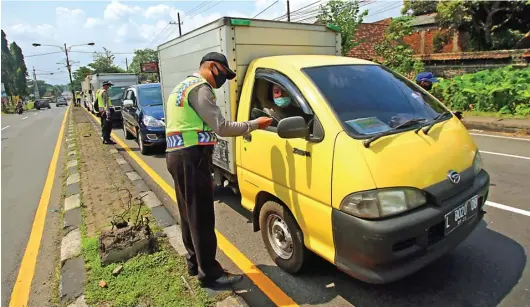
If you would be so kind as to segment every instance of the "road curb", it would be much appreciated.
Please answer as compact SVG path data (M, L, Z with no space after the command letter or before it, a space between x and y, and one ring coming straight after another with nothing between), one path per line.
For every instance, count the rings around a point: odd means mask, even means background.
M518 125L508 125L500 119L498 121L492 122L465 121L465 117L462 121L463 125L469 130L482 130L495 132L508 133L523 134L530 135L530 127L525 127Z
M83 296L85 276L84 260L81 255L81 234L82 216L79 212L82 201L81 195L79 189L80 176L78 170L78 157L77 140L72 112L74 108L70 108L68 116L68 133L63 142L63 146L67 147L65 163L65 175L63 181L65 188L62 194L63 201L62 202L64 215L63 218L63 237L61 241L60 262L59 300L62 305L74 301L70 306L82 307L87 306ZM70 192L78 191L74 194Z
M171 212L158 197L156 193L152 191L142 177L142 172L138 170L127 161L127 156L121 151L117 149L115 145L109 145L109 151L115 159L116 163L121 167L123 172L133 184L135 187L136 196L141 197L147 207L149 207L156 223L162 228L164 233L166 234L171 245L180 256L185 256L186 252L182 239L180 227L178 224L179 217L175 217ZM240 297L235 294L217 303L215 307L248 307L248 304ZM101 127L90 114L87 114L95 131L98 131L98 135L101 136ZM88 113L86 109L83 110Z

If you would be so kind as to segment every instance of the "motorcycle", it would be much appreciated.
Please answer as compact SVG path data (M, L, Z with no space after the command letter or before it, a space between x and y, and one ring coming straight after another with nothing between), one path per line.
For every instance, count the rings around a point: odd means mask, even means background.
M17 114L21 115L23 112L23 107L21 106L17 106L16 113L17 111Z

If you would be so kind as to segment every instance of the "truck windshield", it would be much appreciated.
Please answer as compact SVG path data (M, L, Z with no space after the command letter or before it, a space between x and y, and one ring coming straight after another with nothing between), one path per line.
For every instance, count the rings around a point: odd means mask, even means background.
M303 70L318 88L337 115L349 130L356 134L367 135L377 134L410 125L415 126L431 121L439 115L446 111L438 101L430 96L423 93L416 84L384 67L377 65L339 65L337 66L328 66L307 68Z
M124 90L125 92L125 87L110 87L108 91L110 99L111 99L113 105L122 105L122 101Z
M144 106L161 105L163 104L163 100L160 86L156 86L158 87L149 87L139 88L139 101L140 105Z

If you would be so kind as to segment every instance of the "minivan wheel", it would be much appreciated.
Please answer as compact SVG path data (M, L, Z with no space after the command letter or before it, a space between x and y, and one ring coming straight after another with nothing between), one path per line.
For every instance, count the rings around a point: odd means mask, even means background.
M144 144L144 141L141 133L139 132L141 131L137 131L137 139L139 146L141 154L146 155L148 151L148 150Z
M309 252L305 247L303 241L303 234L291 213L286 208L274 201L268 201L263 206L260 212L260 217L259 221L262 237L268 252L274 262L282 269L287 272L294 274L302 270L308 256Z

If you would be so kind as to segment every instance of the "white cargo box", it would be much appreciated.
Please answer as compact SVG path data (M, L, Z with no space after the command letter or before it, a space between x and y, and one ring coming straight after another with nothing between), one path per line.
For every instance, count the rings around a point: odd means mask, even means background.
M227 120L236 120L237 105L247 68L252 60L263 57L283 55L341 55L341 41L339 32L324 25L293 23L265 20L244 19L224 17L177 38L158 46L158 53L162 92L165 104L169 95L176 85L197 71L202 57L209 52L213 51L223 53L227 58L231 69L236 72L237 77L216 91L217 103ZM214 154L214 164L231 174L235 174L235 141L231 138L220 138Z

